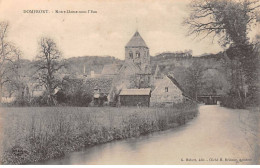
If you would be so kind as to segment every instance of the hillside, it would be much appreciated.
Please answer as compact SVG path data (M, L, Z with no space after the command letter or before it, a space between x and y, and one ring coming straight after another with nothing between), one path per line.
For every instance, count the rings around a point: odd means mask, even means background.
M189 56L183 57L175 53L171 53L167 52L169 53L161 53L151 57L152 72L154 72L157 65L159 65L160 68L162 72L167 74L168 73L172 71L177 67L183 67L187 68L191 66L192 62L197 59L201 60L206 67L210 68L215 69L222 65L224 61L223 53L204 55L206 56L196 57ZM73 73L83 74L84 70L84 65L85 67L85 73L89 74L91 70L92 71L96 73L101 73L102 70L105 64L123 64L124 61L116 58L112 56L84 56L80 57L74 57L67 59L67 60L69 67L69 72L75 74Z
M193 61L196 60L198 60L204 65L208 68L213 69L217 69L221 67L225 62L224 56L222 52L221 52L217 54L210 54L198 57L187 56L183 56L177 55L177 57L175 53L171 53L167 52L168 53L162 53L158 54L155 56L151 56L151 60L152 70L154 72L157 65L159 65L160 68L163 73L167 73L174 70L177 67L183 67L187 68L191 66Z
M187 55L183 56L179 54L167 52L168 53L160 53L155 56L151 56L151 62L152 74L155 70L157 65L158 65L162 73L167 74L172 74L176 79L185 91L189 92L189 82L187 82L187 74L190 72L188 71L194 67L193 62L199 62L203 66L204 70L203 74L204 86L200 93L203 94L210 94L212 88L216 90L218 94L224 94L228 90L227 71L225 68L225 63L226 61L223 53L205 55L200 57L192 57L191 55ZM66 60L67 64L66 73L82 75L85 70L85 74L90 74L91 70L97 73L101 73L104 65L111 64L123 64L124 61L111 56L83 56L81 57L73 57ZM34 62L27 60L22 60L21 65L22 69L21 70L23 75L28 76L32 76L29 74L33 73L32 66L31 66Z
M84 72L84 65L85 67L85 72L86 74L90 74L91 71L93 71L96 73L101 73L102 69L103 69L104 65L109 64L114 64L112 63L118 64L122 64L123 62L123 61L111 56L83 56L81 57L75 57L67 59L69 73L74 74L83 74Z

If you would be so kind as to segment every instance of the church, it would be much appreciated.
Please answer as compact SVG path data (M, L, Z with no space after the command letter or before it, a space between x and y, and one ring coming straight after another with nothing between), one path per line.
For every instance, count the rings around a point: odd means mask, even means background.
M157 66L155 74L152 74L151 67L151 60L150 56L149 49L144 40L137 30L125 47L125 60L122 66L114 65L108 65L104 66L101 76L108 79L112 79L109 93L100 93L101 94L107 94L107 98L108 102L116 102L120 106L157 106L163 104L170 104L179 103L184 100L183 91L173 76L169 76L164 74L161 74L158 66ZM98 87L100 88L96 88L95 95L98 95L103 86Z

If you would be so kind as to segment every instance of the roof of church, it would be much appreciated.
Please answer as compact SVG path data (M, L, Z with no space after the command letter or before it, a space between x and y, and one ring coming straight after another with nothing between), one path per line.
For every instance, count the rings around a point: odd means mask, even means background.
M139 73L141 72L141 70L140 66L137 65L133 62L129 61L125 61L123 65L123 67L122 65L119 71L119 73L123 71L125 71L123 70L127 68L131 69L132 72Z
M126 47L146 47L148 48L145 42L141 36L138 31L136 31L132 38L130 40L127 44Z
M106 75L113 75L118 74L120 69L122 65L116 64L110 64L108 65L104 65L103 69L101 73L101 74Z

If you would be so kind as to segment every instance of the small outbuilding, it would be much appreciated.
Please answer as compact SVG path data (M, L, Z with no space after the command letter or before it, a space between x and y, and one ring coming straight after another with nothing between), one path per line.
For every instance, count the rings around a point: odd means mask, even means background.
M151 89L149 88L145 88L141 89L122 89L119 95L119 101L121 106L144 106L149 107L150 105Z

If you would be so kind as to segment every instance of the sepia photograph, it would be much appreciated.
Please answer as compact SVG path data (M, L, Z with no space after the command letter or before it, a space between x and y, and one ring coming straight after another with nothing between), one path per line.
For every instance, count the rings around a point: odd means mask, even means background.
M0 165L260 165L260 81L260 0L100 0L0 0Z

